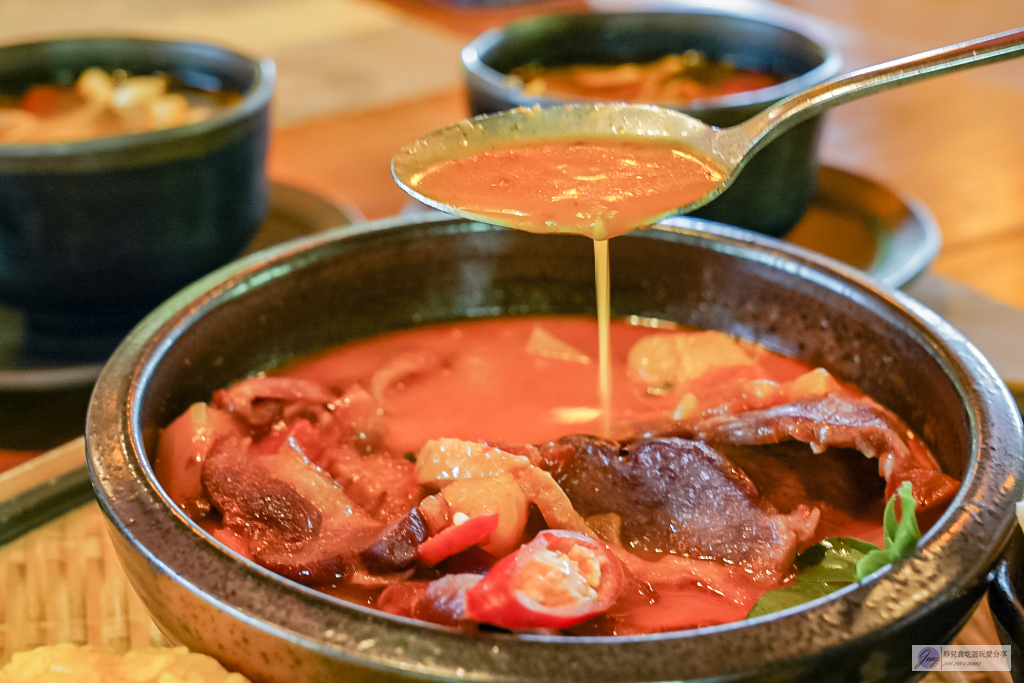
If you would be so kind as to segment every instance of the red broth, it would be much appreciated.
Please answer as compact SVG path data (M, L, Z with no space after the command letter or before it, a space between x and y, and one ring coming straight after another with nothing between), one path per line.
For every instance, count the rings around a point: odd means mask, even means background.
M597 432L600 410L594 379L596 348L595 321L572 317L522 317L436 325L356 341L289 364L266 378L249 379L214 395L209 404L196 404L163 432L154 468L170 496L222 543L258 563L338 597L394 613L467 629L478 624L458 611L463 603L431 594L437 586L479 598L479 584L540 542L527 543L547 527L578 540L606 535L607 514L587 517L551 505L551 497L581 490L568 471L579 455L557 462L562 436ZM861 393L804 364L723 335L619 322L612 323L613 436L633 445L637 427L706 415L741 415L783 402L821 395L864 407ZM581 620L491 605L484 621L514 629L534 618L540 626L555 624L565 633L607 635L675 630L741 620L764 592L781 584L792 571L790 564L769 567L668 549L626 537L630 511L620 506L622 540L571 551L602 562L616 582L612 588L594 583L595 594L616 594L614 603ZM885 482L878 475L878 463L848 449L832 448L816 455L803 443L767 447L721 446L721 453L757 489L744 494L779 521L808 520L799 510L815 509L815 523L798 543L789 539L789 555L827 536L853 536L880 544ZM420 510L434 548L454 544L454 554L432 567L412 559L398 572L373 569L366 552ZM423 479L440 438L485 452L488 466L519 457L519 470L495 471L490 482L446 464L449 479ZM497 549L511 499L530 500L509 543ZM356 527L331 522L338 501L358 512ZM324 556L322 539L343 537L351 547ZM926 451L911 437L912 452L922 467L936 469ZM538 555L543 562L566 562L569 555L542 551ZM252 500L267 500L268 510L246 511ZM487 535L463 545L475 524ZM686 347L678 368L672 362L675 345ZM255 461L270 463L256 475L246 470ZM436 499L448 507L438 523ZM217 479L225 462L231 477ZM594 505L570 496L573 506ZM325 529L310 539L307 527ZM506 625L501 614L518 614Z
M584 140L569 139L530 142L482 151L441 162L410 179L411 187L422 194L489 222L537 233L559 232L586 235L600 241L652 223L655 218L703 197L721 183L725 175L713 162L676 143L654 140L625 140L595 137Z

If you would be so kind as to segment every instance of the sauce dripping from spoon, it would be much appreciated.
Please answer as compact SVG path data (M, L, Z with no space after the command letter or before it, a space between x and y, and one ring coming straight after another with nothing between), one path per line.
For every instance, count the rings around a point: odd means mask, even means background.
M703 197L723 182L726 175L710 160L672 140L596 137L532 140L485 149L440 161L409 177L409 187L418 193L453 208L459 215L536 233L567 233L587 236L594 240L596 297L599 340L598 387L604 434L610 433L611 393L609 239L648 224L652 216L658 216Z

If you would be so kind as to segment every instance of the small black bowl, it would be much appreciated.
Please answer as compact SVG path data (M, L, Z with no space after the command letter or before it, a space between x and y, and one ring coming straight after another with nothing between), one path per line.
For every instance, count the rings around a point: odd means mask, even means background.
M186 284L241 254L269 209L265 162L269 128L268 107L276 75L272 60L257 61L210 44L126 38L74 38L0 47L0 94L17 95L36 83L70 83L85 68L123 69L132 74L165 73L190 87L239 90L242 100L206 121L161 130L69 142L0 144L0 303L24 311L27 329L27 354L41 361L75 362L104 360L127 331L152 308Z
M715 126L725 127L740 123L775 102L838 74L842 62L836 49L818 27L797 16L764 8L756 10L699 9L676 13L570 14L529 18L480 35L461 51L472 114L489 113L515 107L563 103L567 98L536 96L522 92L521 82L507 76L514 68L533 63L555 67L583 63L608 64L652 61L666 55L696 49L715 60L727 59L739 67L788 76L787 80L772 87L699 100L675 108ZM820 115L789 130L759 152L727 191L693 215L779 237L795 225L809 205L814 191L817 168L816 151L821 120Z

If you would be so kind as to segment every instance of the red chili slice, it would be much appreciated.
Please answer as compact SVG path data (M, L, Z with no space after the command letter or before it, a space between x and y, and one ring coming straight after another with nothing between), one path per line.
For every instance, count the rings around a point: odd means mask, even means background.
M496 563L480 582L465 594L466 614L472 619L512 629L535 628L560 628L577 624L605 611L614 604L623 588L623 570L619 562L602 543L580 533L562 530L543 530L531 541Z
M423 563L431 566L438 563L447 558L473 546L487 542L498 525L499 514L495 512L475 516L458 525L449 526L425 541L418 546L418 556Z

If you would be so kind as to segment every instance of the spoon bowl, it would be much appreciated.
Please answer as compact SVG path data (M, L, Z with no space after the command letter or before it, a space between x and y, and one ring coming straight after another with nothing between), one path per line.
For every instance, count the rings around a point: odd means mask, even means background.
M432 132L403 147L392 159L392 172L395 179L404 190L424 204L468 219L517 228L522 223L511 217L505 220L492 214L482 214L448 204L418 190L420 175L435 165L450 159L508 145L564 138L598 139L611 137L682 144L697 151L713 165L729 171L730 155L716 153L716 137L721 129L714 128L687 114L653 105L617 103L560 105L548 107L522 107L495 114L478 116ZM729 183L722 183L710 193L683 207L687 212L709 202L726 188ZM676 207L669 207L665 212L650 216L646 225L681 211Z
M510 227L520 227L523 222L510 215L509 219L477 213L420 191L417 187L424 174L440 163L479 152L539 141L570 138L588 142L610 138L678 145L718 170L722 179L703 195L683 205L674 205L669 197L662 211L638 221L632 227L646 226L666 217L689 212L711 201L729 186L752 156L781 133L829 108L865 96L949 72L1016 57L1024 53L1024 27L939 49L874 66L829 80L791 96L734 127L717 128L678 111L652 105L617 103L578 104L543 107L519 108L465 120L425 135L399 150L392 161L392 174L400 186L414 198L435 208L467 218Z

